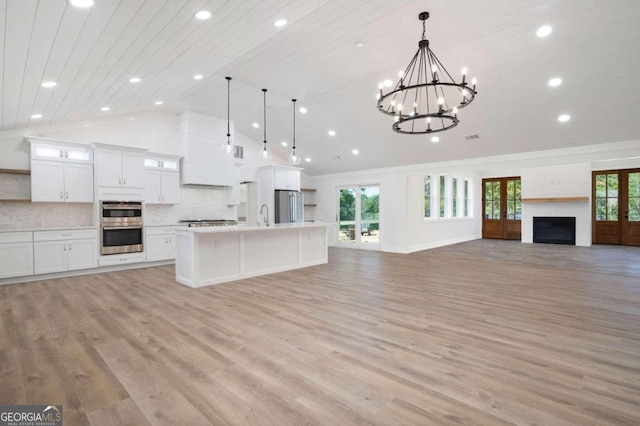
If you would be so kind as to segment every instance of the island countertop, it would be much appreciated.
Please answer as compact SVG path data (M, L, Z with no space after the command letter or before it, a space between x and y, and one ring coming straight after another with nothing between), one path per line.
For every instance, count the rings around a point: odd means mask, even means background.
M182 228L175 230L178 232L185 232L203 234L229 232L242 232L265 231L272 231L286 229L304 229L319 228L334 225L333 223L323 222L306 222L304 223L286 223L270 225L243 225L243 224L227 226L213 226L191 227Z

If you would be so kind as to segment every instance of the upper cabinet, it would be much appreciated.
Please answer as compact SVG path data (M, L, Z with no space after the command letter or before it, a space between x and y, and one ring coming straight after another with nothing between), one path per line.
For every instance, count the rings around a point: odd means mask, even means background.
M94 202L93 181L93 154L91 148L85 145L42 138L30 137L31 149L31 201L36 202Z
M91 144L94 148L94 159L96 190L98 199L112 199L116 198L122 200L142 200L145 184L145 170L144 163L146 150L103 144Z
M284 190L299 191L301 186L300 183L300 170L280 167L274 167L274 190Z
M179 163L179 157L147 153L144 161L145 169L144 173L145 177L145 182L144 201L148 204L178 204L180 201L180 186Z

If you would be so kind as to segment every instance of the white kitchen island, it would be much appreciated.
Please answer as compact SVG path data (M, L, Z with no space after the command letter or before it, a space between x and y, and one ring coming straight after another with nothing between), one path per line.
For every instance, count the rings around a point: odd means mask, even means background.
M257 226L245 225L210 227L195 227L177 230L176 282L192 287L199 287L322 264L328 263L327 236L327 223L306 223L302 224L279 224L268 226L263 225Z

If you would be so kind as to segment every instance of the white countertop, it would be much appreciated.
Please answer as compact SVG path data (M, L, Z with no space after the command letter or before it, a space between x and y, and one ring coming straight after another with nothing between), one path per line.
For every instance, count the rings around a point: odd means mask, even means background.
M305 222L307 223L279 224L265 226L267 225L243 225L223 226L201 227L192 227L178 230L178 232L185 232L197 234L222 233L227 232L242 232L265 231L274 231L286 229L314 228L325 227L333 225L333 223L321 222Z
M0 229L0 233L21 232L27 232L50 231L58 231L73 230L94 229L98 229L98 226L80 226L78 227L53 227L31 228L27 228L5 229Z

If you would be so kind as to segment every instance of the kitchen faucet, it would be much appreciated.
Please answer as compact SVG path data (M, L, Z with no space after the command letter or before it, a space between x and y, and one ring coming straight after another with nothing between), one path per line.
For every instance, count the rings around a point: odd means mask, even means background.
M261 206L260 213L262 215L264 209L266 208L266 220L265 225L268 226L269 226L269 215L268 206L265 204L264 204Z

